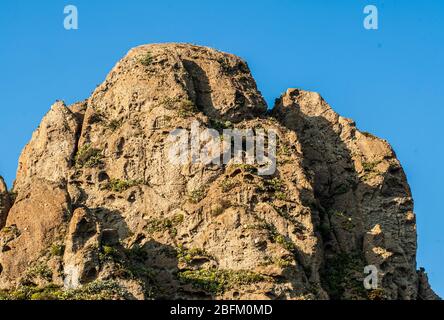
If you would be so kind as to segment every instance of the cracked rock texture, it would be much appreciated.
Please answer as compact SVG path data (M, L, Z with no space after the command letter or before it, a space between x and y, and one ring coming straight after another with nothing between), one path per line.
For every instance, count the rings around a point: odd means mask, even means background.
M35 293L31 298L40 298L44 287L46 298L61 298L64 292L80 292L81 288L94 284L96 298L129 299L421 299L438 299L430 287L424 270L416 269L416 231L412 197L404 172L388 142L357 129L354 122L335 113L319 94L296 89L288 89L269 112L245 61L235 56L204 47L184 44L157 44L133 48L111 71L105 80L87 100L67 107L62 101L53 105L21 155L12 197L0 178L0 287L8 298L25 286ZM173 164L168 159L168 151L173 143L167 135L176 128L190 129L196 121L200 128L231 128L259 130L273 129L277 134L276 171L271 175L258 175L258 165L193 163ZM378 268L378 289L364 289L364 268L369 264Z
M3 228L5 224L8 211L9 211L11 205L11 201L9 193L6 185L2 177L0 175L0 228Z

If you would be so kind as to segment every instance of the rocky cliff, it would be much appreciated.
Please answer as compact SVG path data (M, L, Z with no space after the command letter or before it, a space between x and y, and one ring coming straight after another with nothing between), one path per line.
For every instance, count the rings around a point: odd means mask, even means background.
M416 231L412 197L402 168L389 144L368 133L360 132L352 120L337 115L319 94L289 88L269 112L245 61L235 56L204 47L182 44L143 45L131 50L113 69L88 100L67 107L62 101L53 105L21 155L12 195L0 179L0 298L11 299L186 299L205 298L228 299L438 299L430 288L424 270L416 271ZM270 175L258 175L258 165L230 162L222 164L193 162L174 164L168 160L169 134L177 128L190 129L196 122L200 128L213 128L222 133L223 129L273 130L277 135L276 170ZM378 287L368 290L363 287L364 267L369 265L378 268Z

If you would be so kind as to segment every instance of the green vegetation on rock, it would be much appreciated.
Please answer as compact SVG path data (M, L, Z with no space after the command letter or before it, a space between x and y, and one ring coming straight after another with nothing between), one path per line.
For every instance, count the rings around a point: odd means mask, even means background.
M220 294L228 289L232 288L264 281L270 281L270 278L253 272L241 270L237 271L232 270L206 269L201 269L197 270L191 270L181 271L178 275L181 282L190 284L194 287L204 290L212 294Z
M339 253L334 257L326 261L324 269L321 275L321 281L323 282L323 286L329 294L331 299L337 300L342 299L347 299L352 297L344 297L344 293L353 294L355 299L359 298L362 299L368 298L362 281L364 265L363 259L357 254Z
M112 179L107 183L106 188L107 189L111 191L120 193L125 191L132 187L142 184L142 181L136 180L127 180L115 179L116 178Z
M204 257L209 259L213 259L213 257L204 250L199 248L194 248L188 249L181 245L179 245L177 249L177 257L179 261L181 260L187 263L191 263L194 259L200 257Z
M190 201L191 202L196 204L197 203L198 203L205 198L206 194L204 188L199 188L190 192L188 197Z
M112 280L102 281L97 280L76 289L66 290L59 286L51 285L45 287L27 286L22 286L16 290L7 291L7 290L0 291L0 300L102 300L123 299L128 293L123 289L122 289L118 283Z
M103 157L102 154L101 150L94 148L89 144L86 144L80 148L77 153L75 157L75 164L77 168L84 168L82 167L90 168L99 166L102 162Z
M140 63L144 66L148 66L152 64L153 60L153 58L150 52L146 53L140 60Z
M40 278L46 281L51 281L52 279L53 274L51 270L44 264L38 264L28 269L25 278L30 280L31 279Z
M176 226L183 222L184 218L182 214L178 214L170 218L150 218L147 222L147 226L145 227L148 233L152 234L156 232L160 232L169 231L171 235L176 235L177 231Z
M185 118L189 117L195 114L199 111L197 107L194 102L190 101L189 99L177 98L172 98L168 97L160 101L159 105L169 110L176 110L179 116Z
M50 252L52 256L63 256L64 250L65 250L65 246L62 244L53 244L51 247Z
M107 125L110 130L114 132L115 131L119 128L120 128L123 122L121 118L120 120L115 119L110 121L109 121Z

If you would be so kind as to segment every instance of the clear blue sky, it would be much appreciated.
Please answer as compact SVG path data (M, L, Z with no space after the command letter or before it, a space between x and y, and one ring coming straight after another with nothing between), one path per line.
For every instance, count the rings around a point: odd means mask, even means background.
M418 266L424 266L428 272L434 289L444 297L444 275L440 273L444 265L444 214L443 204L444 160L442 123L444 118L444 0L418 1L332 0L242 1L112 1L60 0L32 1L2 0L0 4L0 116L0 171L10 186L14 178L19 154L51 104L58 98L70 103L87 98L112 67L130 48L141 44L163 42L187 42L209 46L239 55L248 61L260 89L270 105L287 87L298 87L319 92L341 115L355 119L360 129L371 132L390 141L405 169L414 195L417 216L419 245ZM79 31L66 31L63 27L63 7L69 4L77 5L79 12ZM363 29L363 7L372 3L379 8L379 30L371 31Z

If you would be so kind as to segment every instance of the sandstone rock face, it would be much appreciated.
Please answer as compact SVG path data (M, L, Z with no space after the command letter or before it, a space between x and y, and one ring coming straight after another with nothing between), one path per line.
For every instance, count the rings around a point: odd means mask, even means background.
M51 247L55 244L61 242L66 231L66 224L70 215L69 197L66 191L55 184L47 183L38 179L30 181L32 188L27 191L22 191L10 211L6 221L6 227L0 231L0 243L2 247L0 258L2 269L0 280L0 287L8 287L22 283L33 282L39 285L44 280L59 283L61 280L59 258L51 254ZM45 279L41 279L42 274Z
M419 287L418 294L418 299L423 300L441 300L439 296L432 290L430 285L428 281L428 277L424 269L421 268L418 272Z
M0 175L0 229L3 228L6 222L7 215L11 206L11 201L9 193L6 185L2 177Z
M66 288L73 288L77 287L82 283L94 280L97 275L99 267L99 258L97 249L100 243L100 232L98 223L96 217L85 209L80 208L75 210L72 217L68 228L63 262L64 266L64 282Z
M393 299L412 299L417 297L416 269L415 265L416 241L415 216L413 212L413 201L405 175L393 151L388 143L369 134L359 132L353 122L337 115L317 93L289 89L276 105L274 112L276 116L283 124L297 133L302 146L306 170L310 173L321 216L321 224L328 227L322 238L326 257L325 262L328 266L330 259L335 260L340 253L353 254L367 265L375 265L380 271L380 280L387 297Z
M353 122L336 114L318 94L290 88L279 100L270 115L245 62L238 57L207 48L183 44L145 45L131 50L113 69L88 100L67 107L61 102L56 103L46 116L21 155L14 190L18 195L11 210L0 201L0 218L7 215L6 226L0 233L0 287L11 290L18 286L44 287L55 284L67 290L77 290L92 283L98 288L109 289L112 281L113 294L100 296L130 299L166 298L177 299L213 298L218 299L437 299L422 272L416 273L416 235L413 202L403 170L387 142L357 130ZM250 129L255 133L269 129L277 134L276 169L272 174L260 175L260 164L213 163L186 161L177 165L169 160L169 150L174 144L168 135L177 128L191 130L196 127L220 130L225 128ZM366 290L363 285L364 269L368 264L378 267L378 289ZM226 152L222 148L211 156L222 157ZM7 193L0 183L0 196L6 197ZM221 144L225 147L231 144L221 136ZM207 141L202 137L197 146L202 148Z
M25 147L19 160L19 164L14 190L18 193L32 185L31 180L36 178L53 183L65 183L77 145L77 132L81 126L78 120L71 110L66 107L63 102L58 102L53 105L32 137L31 142Z

